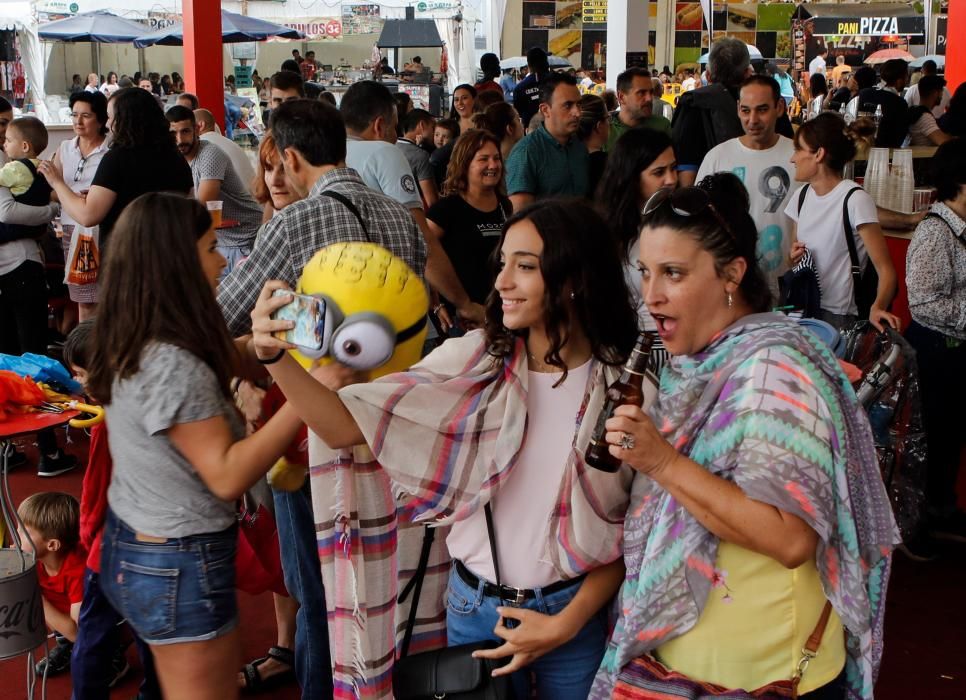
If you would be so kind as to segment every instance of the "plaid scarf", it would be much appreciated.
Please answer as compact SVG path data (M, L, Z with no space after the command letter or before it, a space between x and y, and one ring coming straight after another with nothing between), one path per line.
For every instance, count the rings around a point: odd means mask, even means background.
M343 389L339 394L365 436L367 445L333 453L314 437L312 489L328 613L337 698L388 698L396 646L404 630L410 601L397 605L395 599L417 567L424 522L440 527L467 517L495 497L515 469L526 436L528 367L525 342L518 339L511 356L500 359L489 355L482 332L448 341L410 370ZM620 372L595 360L574 427L561 426L561 436L573 440L570 456L550 521L549 537L534 554L550 560L562 580L572 578L621 557L623 525L634 473L628 466L611 475L586 466L582 458L608 386ZM437 535L420 601L410 654L445 645L445 598L449 558L444 546L445 532ZM646 403L654 399L657 387L645 384Z
M868 420L834 357L818 338L799 329L795 323L777 314L757 314L743 318L716 337L706 349L696 355L675 357L662 373L659 396L650 412L664 437L681 452L719 476L736 482L749 497L803 518L819 535L816 562L825 592L847 629L847 675L850 698L871 698L881 656L885 597L893 547L900 539L880 474ZM634 659L695 626L711 589L718 539L652 480L637 479L625 527L626 580L620 594L620 616L590 697L608 699L621 669ZM795 382L819 399L830 437L828 442L816 440L807 425L817 417L806 410Z

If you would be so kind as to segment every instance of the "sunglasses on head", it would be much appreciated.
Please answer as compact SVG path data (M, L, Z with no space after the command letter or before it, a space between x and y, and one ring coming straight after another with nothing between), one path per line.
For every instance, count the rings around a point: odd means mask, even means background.
M671 207L672 212L679 216L688 217L701 214L706 209L710 211L718 223L733 240L737 240L731 228L714 206L707 191L699 187L692 186L677 189L663 188L650 197L642 209L642 217L646 217L657 210L666 203Z

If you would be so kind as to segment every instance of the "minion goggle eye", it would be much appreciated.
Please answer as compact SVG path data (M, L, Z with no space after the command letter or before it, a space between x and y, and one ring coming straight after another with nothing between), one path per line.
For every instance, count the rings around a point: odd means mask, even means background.
M324 295L317 295L325 301L325 319L322 344L319 349L307 352L303 349L302 353L314 360L329 356L344 365L361 370L373 369L386 363L394 354L396 346L415 336L423 330L427 323L425 315L413 324L397 333L387 318L377 312L361 312L345 316L339 306L330 298Z

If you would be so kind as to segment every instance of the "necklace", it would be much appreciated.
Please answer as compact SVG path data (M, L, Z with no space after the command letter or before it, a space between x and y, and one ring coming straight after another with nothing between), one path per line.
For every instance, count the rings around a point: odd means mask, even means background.
M527 353L529 360L529 368L533 371L542 373L555 372L561 371L558 367L548 364L543 360L537 358L536 355L528 350Z

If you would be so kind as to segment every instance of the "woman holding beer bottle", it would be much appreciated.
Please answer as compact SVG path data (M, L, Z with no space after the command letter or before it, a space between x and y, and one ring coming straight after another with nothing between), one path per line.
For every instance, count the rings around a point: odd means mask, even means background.
M749 698L751 691L780 682L791 686L794 674L802 700L870 698L881 654L884 605L891 551L899 538L879 472L868 421L834 356L819 340L782 315L770 313L769 289L756 262L756 228L747 210L747 194L734 174L720 173L704 179L699 187L660 191L645 204L639 254L643 296L672 360L663 370L660 393L650 412L623 405L606 424L610 453L639 472L625 524L626 582L620 594L620 615L591 698L711 697L726 689L740 689L727 697ZM813 658L803 662L806 646Z
M585 700L603 654L608 632L604 608L622 581L621 531L633 474L626 466L611 473L588 467L583 458L608 388L618 376L637 335L636 314L629 301L617 248L598 244L606 223L588 206L577 201L550 201L529 206L506 221L498 248L499 270L487 303L485 328L445 343L410 371L333 392L307 379L304 370L287 354L268 368L301 417L332 449L367 443L395 489L409 492L411 505L423 518L453 523L446 544L452 559L447 596L446 630L450 646L493 639L502 645L481 655L513 659L496 674L511 675L519 698L530 697L529 676L534 675L538 698ZM255 343L259 356L271 360L288 346L272 334L288 326L270 317L286 299L271 296L283 283L268 282L252 315ZM507 606L494 584L497 578L489 544L484 505L492 511L500 581L513 592L515 605ZM646 403L657 393L651 376L642 391Z

